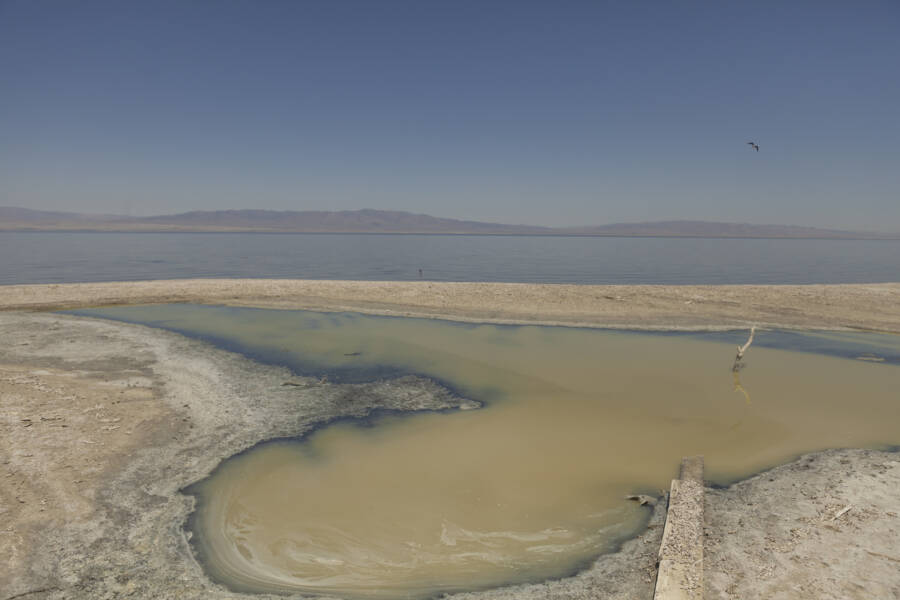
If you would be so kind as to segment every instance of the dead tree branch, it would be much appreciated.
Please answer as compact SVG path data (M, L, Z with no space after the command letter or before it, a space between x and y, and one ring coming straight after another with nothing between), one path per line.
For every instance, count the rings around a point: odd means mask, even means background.
M735 372L739 371L743 367L743 363L741 361L745 353L752 343L754 338L755 330L755 326L752 326L751 328L749 337L746 343L742 346L738 346L736 356L734 361L732 370Z

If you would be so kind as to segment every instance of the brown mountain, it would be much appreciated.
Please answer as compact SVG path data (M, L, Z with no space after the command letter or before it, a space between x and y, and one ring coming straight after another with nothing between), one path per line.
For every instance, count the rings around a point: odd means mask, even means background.
M246 210L197 211L178 214L146 217L132 217L39 211L15 207L0 207L0 230L63 231L145 231L206 232L221 231L333 233L447 233L484 234L531 234L552 233L553 229L542 227L510 225L440 218L427 215L396 211L383 211L367 209L354 211L292 211Z
M353 211L301 211L239 210L199 211L173 215L140 218L140 223L180 227L190 226L203 227L239 228L243 229L302 232L408 233L480 233L484 234L547 233L551 228L500 224L440 218L427 215L396 211L385 211L364 209Z
M491 223L443 218L398 211L363 210L349 211L286 211L252 210L197 211L171 215L135 217L40 211L16 207L0 207L0 231L37 231L204 232L365 233L598 236L641 237L801 238L846 239L900 239L900 234L885 234L823 229L797 226L765 225L695 221L670 221L559 228Z
M116 216L47 211L43 211L17 207L0 207L0 229L9 230L10 226L20 224L24 226L43 224L49 225L58 224L89 223L107 222L121 218Z
M800 238L853 239L898 238L900 235L880 234L869 232L860 232L788 225L760 225L741 223L694 221L685 220L636 223L621 223L597 226L566 228L559 229L573 235L639 237L702 237L747 238Z

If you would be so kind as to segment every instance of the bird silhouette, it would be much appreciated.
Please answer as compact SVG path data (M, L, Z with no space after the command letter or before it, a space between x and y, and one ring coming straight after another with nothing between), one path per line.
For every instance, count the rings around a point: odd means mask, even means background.
M752 148L758 152L759 150L759 145L751 141L746 143L749 145L751 145Z

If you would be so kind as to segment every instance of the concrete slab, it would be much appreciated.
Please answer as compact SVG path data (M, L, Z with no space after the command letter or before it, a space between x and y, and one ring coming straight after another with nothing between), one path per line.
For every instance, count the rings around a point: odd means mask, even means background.
M703 456L683 458L680 478L672 481L666 521L659 553L659 565L654 600L701 600L703 589L703 534L704 512Z

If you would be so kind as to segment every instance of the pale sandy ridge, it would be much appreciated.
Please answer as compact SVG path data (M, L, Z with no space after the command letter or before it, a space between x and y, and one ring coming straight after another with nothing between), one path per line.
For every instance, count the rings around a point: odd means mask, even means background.
M702 330L743 328L753 326L799 329L864 330L900 333L900 283L813 285L734 285L712 286L522 284L518 283L404 282L244 279L188 279L153 281L0 286L0 310L51 310L107 305L184 302L246 306L356 312L382 315L431 318L476 322L534 324L661 330Z

